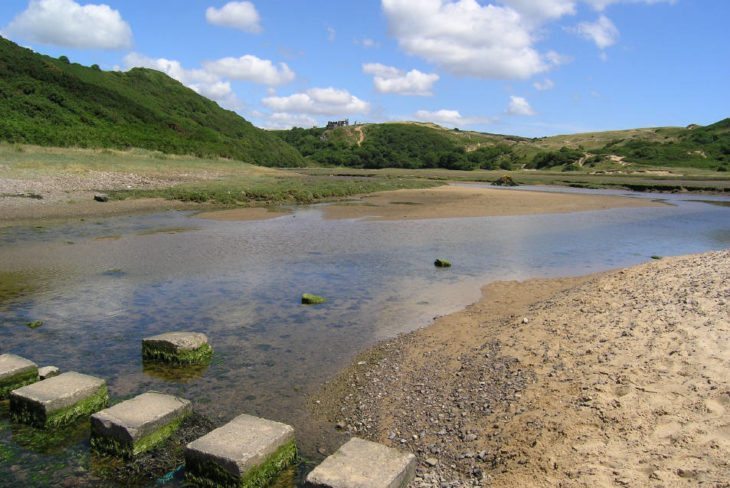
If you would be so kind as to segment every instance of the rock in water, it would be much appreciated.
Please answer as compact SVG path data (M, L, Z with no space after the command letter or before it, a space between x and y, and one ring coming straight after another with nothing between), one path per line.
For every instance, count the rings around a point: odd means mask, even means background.
M142 355L144 360L178 365L195 364L203 363L211 358L213 351L212 347L208 343L208 339L205 334L196 332L171 332L149 337L143 339L142 348Z
M6 399L11 391L31 383L38 381L38 368L36 364L24 358L11 354L2 354L0 357L0 400Z
M101 194L95 194L94 196L94 200L98 202L107 202L110 200L109 199L108 195L99 193Z
M446 268L451 267L451 262L447 260L438 258L440 259L435 259L434 266L441 268Z
M511 187L518 186L518 184L513 180L511 176L507 175L503 175L492 183L492 185L497 186L507 186Z
M311 305L317 304L321 304L326 302L326 298L313 294L305 293L302 295L301 302L302 304Z

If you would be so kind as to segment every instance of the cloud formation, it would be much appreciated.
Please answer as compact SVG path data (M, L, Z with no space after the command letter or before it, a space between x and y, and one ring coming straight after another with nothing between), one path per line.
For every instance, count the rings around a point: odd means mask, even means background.
M390 93L402 95L421 96L431 96L434 83L439 80L439 76L434 73L424 73L416 69L406 72L397 68L388 66L378 63L367 63L362 66L363 72L374 76L373 80L376 90L381 93Z
M83 49L99 49L112 50L130 48L132 44L132 31L129 25L122 17L120 12L104 4L89 4L83 6L73 0L31 0L26 10L17 15L4 30L7 35L19 38L29 42L36 42L41 44Z
M210 24L237 29L251 33L258 33L262 31L260 16L253 3L246 1L232 1L220 8L210 7L206 10L206 19Z
M439 123L438 124L449 126L462 126L483 123L487 123L492 121L492 119L484 117L464 117L458 110L444 109L434 111L422 110L417 111L414 115L414 118L421 121Z
M594 22L583 22L577 25L574 29L576 33L585 38L593 41L597 46L601 50L605 49L616 43L620 35L618 30L611 20L603 14Z
M295 73L284 63L279 63L276 66L272 61L259 58L253 55L245 55L237 58L228 57L213 61L208 61L203 63L204 69L208 72L224 78L246 81L273 86L289 83L295 79Z
M284 97L276 96L267 97L262 100L263 105L278 113L320 115L348 115L369 112L370 104L351 94L346 90L328 87L326 88L314 88Z
M507 112L509 115L524 116L533 116L537 114L530 105L528 101L523 97L515 96L511 96L510 101Z
M533 85L537 91L546 91L550 90L554 88L555 84L551 79L547 78L546 78L542 81L537 81L533 83Z

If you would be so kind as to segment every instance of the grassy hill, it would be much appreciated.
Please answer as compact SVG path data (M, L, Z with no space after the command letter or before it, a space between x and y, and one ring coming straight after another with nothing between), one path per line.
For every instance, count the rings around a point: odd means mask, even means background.
M693 126L686 128L654 128L567 135L531 139L522 137L447 129L430 123L401 123L369 124L331 129L296 129L274 132L280 137L298 149L312 164L349 166L368 169L387 167L403 168L492 169L502 168L555 169L567 171L586 170L590 171L617 170L628 167L642 168L681 167L723 171L730 170L730 118L705 127Z
M97 66L87 67L71 63L65 58L56 59L35 53L0 37L0 141L60 147L123 148L135 147L177 154L189 154L201 157L224 157L267 166L301 166L305 161L298 152L279 138L254 126L233 112L225 110L164 74L153 70L136 68L126 72L103 72Z

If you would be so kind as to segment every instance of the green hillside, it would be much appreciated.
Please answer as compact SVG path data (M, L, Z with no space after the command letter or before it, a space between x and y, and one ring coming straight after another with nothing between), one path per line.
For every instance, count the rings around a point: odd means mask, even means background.
M628 167L681 167L723 171L730 169L730 118L704 127L639 129L556 136L530 139L521 137L448 129L429 123L401 123L369 124L331 129L316 128L276 131L277 135L295 147L314 165L337 165L364 168L396 167L400 168L494 169L501 168L554 169L566 171L578 171L618 170Z
M62 147L121 148L135 147L177 154L189 154L201 157L224 157L267 166L301 166L305 161L296 150L273 135L254 126L233 112L225 110L164 74L153 70L136 68L126 72L103 72L97 66L87 67L71 63L65 58L56 59L35 53L0 37L0 141Z

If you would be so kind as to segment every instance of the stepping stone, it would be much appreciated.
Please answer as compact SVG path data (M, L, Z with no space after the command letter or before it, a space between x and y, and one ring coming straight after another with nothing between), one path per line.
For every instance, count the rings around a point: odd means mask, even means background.
M404 452L376 443L357 438L352 438L337 451L328 457L307 476L306 481L308 487L325 488L399 488L407 486L415 477L416 459L413 454Z
M295 462L297 455L293 428L288 425L244 414L237 417L227 424L188 444L185 451L186 469L186 480L204 486L219 486L245 488L265 486L280 471Z
M34 382L38 380L38 368L36 364L19 356L11 354L2 354L0 357L0 400L7 399L11 391Z
M46 366L38 369L38 373L40 380L47 379L54 376L59 376L60 372L59 368L52 366Z
M10 414L14 420L20 422L40 427L54 427L68 424L81 417L89 415L105 407L108 403L108 393L105 381L99 378L74 372L68 372L12 391L10 395Z
M143 360L163 362L173 364L188 364L204 362L211 358L213 351L205 334L196 332L172 332L149 337L143 339L142 350Z
M178 429L183 421L192 411L192 406L190 401L170 395L154 392L148 392L91 415L91 444L94 449L115 455L130 458L153 448L167 439Z

